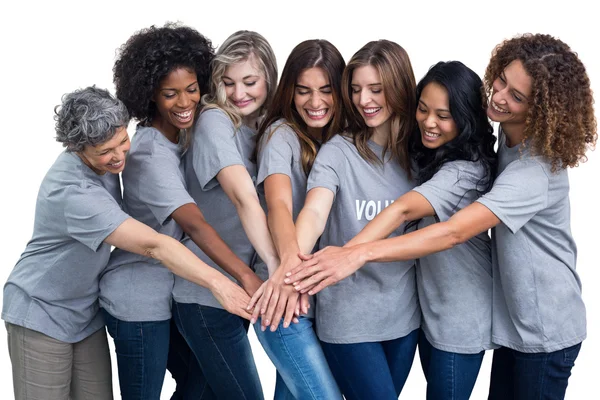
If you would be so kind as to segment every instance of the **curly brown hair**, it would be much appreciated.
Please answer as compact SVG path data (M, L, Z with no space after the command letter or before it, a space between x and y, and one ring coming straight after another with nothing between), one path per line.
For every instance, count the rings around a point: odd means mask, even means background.
M562 168L573 167L587 160L585 153L588 148L593 149L597 139L597 125L593 108L593 98L589 79L583 64L567 44L549 35L541 34L526 34L502 42L494 50L484 78L484 85L487 96L491 96L493 82L512 61L520 60L532 81L531 99L525 126L523 142L529 141L532 154L542 155L550 161L554 172Z

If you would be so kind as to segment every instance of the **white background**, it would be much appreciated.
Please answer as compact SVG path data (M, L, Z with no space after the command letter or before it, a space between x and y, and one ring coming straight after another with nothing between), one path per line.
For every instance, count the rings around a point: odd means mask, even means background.
M482 76L493 48L504 39L525 32L548 33L561 38L577 52L587 68L594 89L600 94L599 22L589 7L593 3L576 0L556 2L509 1L495 2L435 1L417 1L406 4L399 1L366 1L358 3L297 0L293 2L257 1L117 1L71 2L63 1L33 2L22 1L4 1L0 7L1 79L0 113L1 119L0 169L2 221L0 263L0 282L4 282L31 237L36 196L40 182L62 148L54 139L53 107L59 103L62 94L93 84L113 91L112 70L116 49L135 31L153 24L161 25L167 21L180 21L197 29L218 45L230 34L239 29L254 30L264 35L273 47L281 70L291 49L304 39L325 38L337 46L346 60L368 41L384 38L398 42L408 51L418 81L431 65L441 60L460 60ZM584 343L569 383L567 399L597 399L597 360L600 355L598 272L595 252L599 244L595 232L600 220L596 211L600 166L599 151L590 153L589 161L570 172L572 228L579 249L577 269L582 279L588 318L588 338ZM272 398L275 370L251 332L251 339L266 398ZM0 328L0 399L13 398L10 366L4 328ZM426 386L416 357L401 399L423 399ZM472 398L483 399L487 394L491 356L487 353ZM173 390L173 382L167 373L162 397L168 400ZM115 360L113 359L115 396L119 394Z

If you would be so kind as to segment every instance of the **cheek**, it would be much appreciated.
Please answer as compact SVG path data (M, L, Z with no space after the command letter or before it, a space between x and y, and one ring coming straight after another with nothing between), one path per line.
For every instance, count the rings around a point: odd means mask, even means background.
M234 87L232 86L224 86L224 90L227 98L229 98L233 95L234 91Z

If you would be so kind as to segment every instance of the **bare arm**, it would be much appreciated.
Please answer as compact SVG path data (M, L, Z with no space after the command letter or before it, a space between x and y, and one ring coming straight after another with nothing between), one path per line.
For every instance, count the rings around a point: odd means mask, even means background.
M371 221L352 239L343 247L348 247L377 240L386 238L395 230L406 221L417 220L424 217L435 215L435 211L427 199L416 191L410 191L400 197L393 203L387 207Z
M307 195L304 206L299 215L296 222L296 232L298 243L301 253L308 254L312 251L317 241L324 231L327 221L334 199L334 194L331 190L321 187L317 187L310 190Z
M105 239L106 243L124 250L159 260L165 266L180 277L210 289L220 303L230 312L248 319L250 316L245 309L250 297L238 286L223 275L203 262L178 241L168 236L158 233L144 224L132 218L128 218Z
M234 205L237 211L245 232L254 248L263 261L267 264L269 270L276 268L279 261L268 228L265 213L260 205L257 193L251 178L244 166L240 165L233 165L222 169L217 175L217 179L227 195Z
M329 247L320 251L311 259L305 262L301 268L296 268L285 282L296 283L296 289L300 291L310 289L309 294L313 294L330 285L334 284L355 272L367 262L382 262L408 260L425 256L435 252L446 250L466 241L480 233L492 228L501 222L498 217L482 204L475 202L457 213L447 221L431 225L423 229L400 236L357 245L346 248Z
M217 264L236 279L242 286L251 297L260 286L262 282L250 268L238 257L233 252L218 234L211 225L207 223L202 213L196 204L189 203L180 207L172 213L172 217L182 228L185 233L189 235L196 245Z

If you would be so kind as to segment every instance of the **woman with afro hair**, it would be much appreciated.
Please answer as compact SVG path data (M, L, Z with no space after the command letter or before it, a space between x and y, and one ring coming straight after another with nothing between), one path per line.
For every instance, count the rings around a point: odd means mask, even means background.
M315 292L351 274L367 262L414 259L454 247L492 228L492 265L493 287L492 310L492 342L501 347L494 351L489 399L563 399L571 371L586 334L586 315L581 295L581 283L576 270L576 248L570 228L569 184L567 170L586 160L585 152L596 144L597 126L593 111L593 98L586 70L576 54L563 42L548 35L528 34L505 41L495 48L485 74L484 85L489 98L488 117L499 124L498 168L496 180L490 191L448 219L411 233L387 240L383 231L375 241L344 248L326 248L293 272L289 279L301 291Z
M199 109L201 94L206 92L210 75L210 63L214 55L211 42L192 28L168 24L163 27L151 27L135 33L121 48L113 70L117 96L126 106L132 117L139 121L128 158L128 167L122 175L124 208L131 216L164 234L180 240L185 233L215 262L239 281L250 296L261 283L251 269L233 253L212 227L208 224L193 198L188 193L184 175L182 157L189 144L190 132ZM204 389L195 375L186 380L188 372L197 367L197 361L171 322L171 300L174 281L173 274L157 261L116 248L100 283L100 300L108 332L114 339L117 356L121 394L124 399L159 399L167 364L177 382L176 397L199 398ZM226 291L219 295L228 296Z

